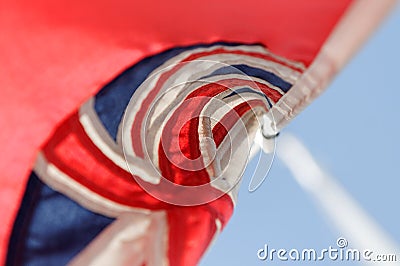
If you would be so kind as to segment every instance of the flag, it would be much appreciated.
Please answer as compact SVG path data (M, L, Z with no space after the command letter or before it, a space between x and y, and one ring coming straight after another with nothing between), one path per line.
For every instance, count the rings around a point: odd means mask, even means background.
M130 265L194 265L226 224L234 208L241 173L246 164L247 153L261 116L272 115L279 130L316 97L385 15L394 1L346 0L332 2L316 1L295 1L205 2L171 1L155 4L118 1L80 2L76 1L31 3L22 1L2 3L1 14L0 58L2 67L1 134L2 154L1 203L5 221L0 233L1 257L8 265L64 264L72 260L76 263L95 263L100 257L104 263L111 258ZM121 231L131 245L119 245L117 250L110 250L106 243L119 243ZM360 15L371 17L366 23Z

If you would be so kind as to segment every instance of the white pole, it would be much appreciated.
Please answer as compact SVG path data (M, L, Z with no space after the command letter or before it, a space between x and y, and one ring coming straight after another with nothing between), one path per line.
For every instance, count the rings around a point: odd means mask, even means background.
M356 248L360 250L369 250L373 251L373 256L379 254L395 254L397 257L397 262L388 262L387 265L400 265L400 250L397 245L362 208L351 196L345 189L326 173L325 173L314 159L310 153L298 139L291 135L286 134L279 138L277 155L288 167L299 185L314 198L315 202L320 206L322 210L333 223L337 229L349 242L350 248ZM386 265L382 262L371 262L372 265Z

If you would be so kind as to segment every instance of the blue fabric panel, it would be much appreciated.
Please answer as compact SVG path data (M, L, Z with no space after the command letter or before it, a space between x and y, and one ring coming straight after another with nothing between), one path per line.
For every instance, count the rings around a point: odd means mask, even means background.
M75 202L63 195L55 191L39 180L35 173L32 172L27 185L25 194L16 220L14 226L9 245L8 255L6 265L21 265L38 266L65 265L77 254L107 226L113 221L113 219L94 213L82 207Z

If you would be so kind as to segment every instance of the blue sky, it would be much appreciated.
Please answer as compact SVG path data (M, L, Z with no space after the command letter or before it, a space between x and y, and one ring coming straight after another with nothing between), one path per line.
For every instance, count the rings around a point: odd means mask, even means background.
M323 166L362 206L386 231L396 241L400 244L400 214L398 204L400 200L400 110L400 86L397 82L400 78L400 6L396 10L360 51L335 79L326 92L294 120L284 131L289 132L299 137ZM322 213L310 196L297 184L286 167L276 159L266 180L259 189L252 193L247 191L251 171L255 166L255 162L250 163L241 188L238 205L231 220L216 242L202 260L201 265L271 265L268 261L260 261L257 257L257 250L267 244L272 248L299 249L309 248L320 249L334 246L338 237L342 236ZM316 265L315 262L276 263L272 265ZM324 261L322 265L339 265L339 262ZM349 262L345 265L360 265L353 262Z

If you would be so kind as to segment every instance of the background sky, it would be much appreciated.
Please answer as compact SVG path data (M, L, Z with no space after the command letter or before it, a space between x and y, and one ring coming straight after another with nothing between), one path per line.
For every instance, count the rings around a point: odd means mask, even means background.
M386 231L396 242L400 243L400 149L400 84L400 5L369 41L336 78L327 91L302 113L283 131L292 133L302 141L318 161ZM282 162L276 159L266 180L259 189L251 193L247 191L251 171L255 166L255 162L250 162L242 184L237 207L230 221L214 245L208 250L200 265L316 265L316 262L280 262L260 261L257 257L257 250L267 244L271 248L300 249L308 248L321 249L336 245L336 239L342 236L322 213L311 197L298 185ZM325 260L322 265L337 265L344 263ZM345 265L360 265L355 262L349 262Z

